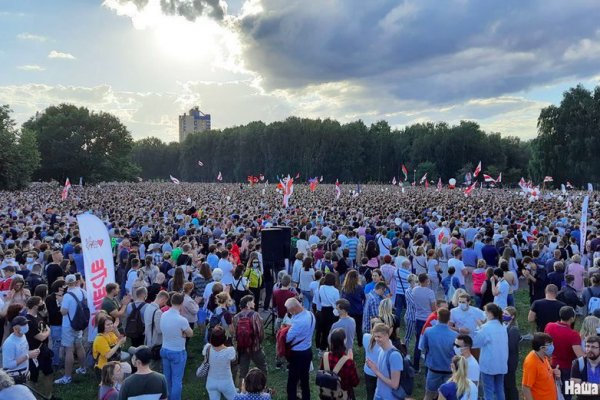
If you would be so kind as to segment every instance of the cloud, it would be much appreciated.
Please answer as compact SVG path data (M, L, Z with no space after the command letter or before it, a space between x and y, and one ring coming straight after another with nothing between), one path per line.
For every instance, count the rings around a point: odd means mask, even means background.
M17 69L25 71L44 71L45 69L44 67L37 65L20 65L22 66L17 66Z
M194 21L200 17L209 17L219 21L223 20L226 13L227 4L223 1L219 0L160 0L160 8L163 13L167 15L177 16L181 16L190 21ZM138 11L143 11L148 6L159 2L156 0L152 3L148 0L105 0L103 5L122 11L126 10L131 11L130 4Z
M65 59L74 60L77 58L73 56L73 55L69 53L61 52L54 50L53 50L48 54L48 58L55 59Z
M48 39L47 37L39 35L27 33L21 33L17 35L17 38L21 40L25 40L43 42L47 41Z

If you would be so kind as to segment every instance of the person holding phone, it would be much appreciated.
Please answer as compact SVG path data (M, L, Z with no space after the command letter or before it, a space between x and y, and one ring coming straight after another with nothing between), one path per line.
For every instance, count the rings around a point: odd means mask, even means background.
M32 296L27 301L26 306L27 312L26 316L29 328L26 334L27 341L30 349L39 349L40 352L36 363L31 359L29 363L30 379L44 396L48 397L52 397L52 376L53 372L52 363L52 352L48 346L50 330L39 313L45 310L45 304L39 296Z

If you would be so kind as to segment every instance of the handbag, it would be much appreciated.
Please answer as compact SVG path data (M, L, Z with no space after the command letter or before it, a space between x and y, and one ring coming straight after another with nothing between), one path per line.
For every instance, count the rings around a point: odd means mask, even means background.
M210 355L210 348L213 346L209 346L206 353L206 356L203 362L198 368L196 372L196 376L199 378L206 378L208 374L210 367L209 359Z

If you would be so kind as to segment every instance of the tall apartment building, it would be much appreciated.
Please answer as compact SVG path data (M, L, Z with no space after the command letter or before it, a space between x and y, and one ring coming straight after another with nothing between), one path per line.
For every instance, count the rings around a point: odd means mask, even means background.
M179 116L179 142L182 143L189 134L193 133L206 131L211 129L211 118L210 114L205 114L199 110L199 107L195 107L189 110L189 114L184 114Z

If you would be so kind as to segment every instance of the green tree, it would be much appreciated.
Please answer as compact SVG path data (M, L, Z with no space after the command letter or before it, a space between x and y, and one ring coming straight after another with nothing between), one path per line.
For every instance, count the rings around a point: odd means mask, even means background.
M134 180L139 171L130 160L130 156L133 145L133 140L130 133L117 117L104 112L94 113L83 107L77 107L73 105L61 104L62 105L48 107L44 112L29 120L22 126L35 134L41 156L41 167L37 172L37 177L43 180L56 179L61 181L68 177L72 179L82 176L88 182L93 182L115 180Z
M8 105L2 105L0 108L0 189L7 190L19 189L25 187L30 181L32 175L39 165L40 156L37 147L35 135L29 130L22 130L20 133L15 127L15 122L10 116L12 111Z

